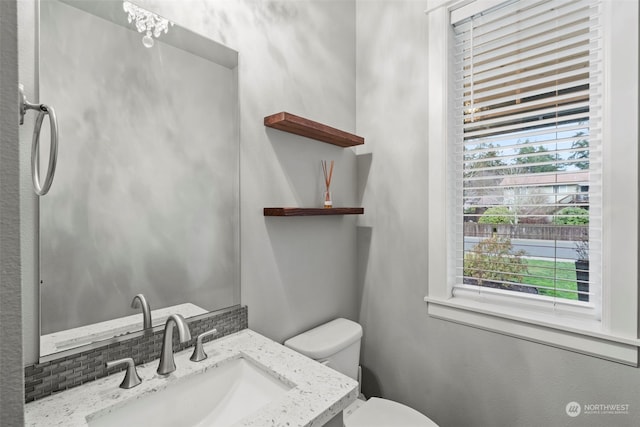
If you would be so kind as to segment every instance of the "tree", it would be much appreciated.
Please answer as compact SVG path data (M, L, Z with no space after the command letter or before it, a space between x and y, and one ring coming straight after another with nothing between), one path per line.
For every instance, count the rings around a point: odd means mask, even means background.
M463 275L469 280L482 287L485 281L497 283L500 287L509 289L513 282L520 283L524 275L528 273L528 269L526 259L522 258L526 255L525 251L521 250L514 252L510 238L494 235L491 237L480 241L470 252L466 253L464 258Z
M481 204L484 197L496 195L495 185L500 182L499 171L492 169L506 165L501 158L501 153L500 146L485 142L478 144L471 149L464 147L464 169L463 176L465 189L464 194L466 205L476 205Z
M474 175L480 169L490 168L504 165L504 162L500 159L501 153L500 146L485 142L477 145L470 151L465 145L464 161L465 163L465 177L469 174Z
M547 149L542 146L535 147L531 146L527 146L518 148L518 155L523 157L518 157L515 159L515 163L518 170L518 174L531 173L555 172L561 169L561 164L555 163L556 159L553 154L549 153Z
M515 221L515 217L513 212L506 206L496 206L488 208L480 218L478 222L484 224L513 224Z
M557 225L584 225L589 223L589 211L583 208L575 207L565 207L556 213L556 215L554 218L553 223Z
M573 142L571 148L575 151L567 158L570 160L581 160L581 161L569 163L569 165L572 165L582 170L589 168L589 143L588 139L580 139ZM576 133L575 137L579 137L584 135L584 132L580 131L581 132Z

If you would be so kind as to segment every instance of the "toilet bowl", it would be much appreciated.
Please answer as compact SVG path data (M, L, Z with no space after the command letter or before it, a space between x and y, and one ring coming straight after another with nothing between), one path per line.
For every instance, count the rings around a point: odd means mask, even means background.
M357 323L343 318L339 318L317 327L287 340L284 345L359 381L359 366L360 344L362 336L362 327ZM439 427L432 420L412 408L390 400L373 397L364 402L357 401L344 411L344 427Z
M344 418L344 427L351 427L439 427L434 422L419 412L409 407L390 400L372 397L351 414Z

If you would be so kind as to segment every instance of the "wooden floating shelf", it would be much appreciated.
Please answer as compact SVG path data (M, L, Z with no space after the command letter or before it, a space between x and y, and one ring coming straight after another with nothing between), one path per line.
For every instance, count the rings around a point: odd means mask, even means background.
M264 125L273 128L313 139L342 147L349 147L364 144L364 138L320 123L307 119L285 112L280 112L264 118Z
M272 207L270 208L264 208L264 216L307 216L330 215L343 215L364 214L364 208L341 207L329 208L297 208L293 207L289 208L283 207Z

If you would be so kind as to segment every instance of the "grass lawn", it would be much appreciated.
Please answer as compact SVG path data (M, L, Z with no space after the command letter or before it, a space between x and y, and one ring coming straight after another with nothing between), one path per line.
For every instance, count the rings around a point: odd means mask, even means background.
M563 292L561 289L577 291L575 264L571 262L550 261L534 259L526 259L528 271L528 274L522 278L522 283L532 285L548 287L553 289L538 289L540 295L553 296L566 299L577 300L578 298L577 293L567 292Z

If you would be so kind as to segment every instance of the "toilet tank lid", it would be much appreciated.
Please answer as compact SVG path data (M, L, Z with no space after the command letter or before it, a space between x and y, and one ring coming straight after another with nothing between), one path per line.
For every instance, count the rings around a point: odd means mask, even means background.
M362 327L358 323L342 318L338 318L287 340L284 345L313 359L321 359L326 358L334 354L361 339L362 335Z

